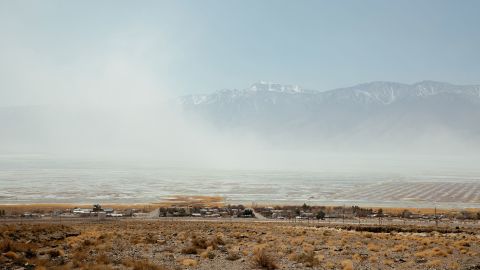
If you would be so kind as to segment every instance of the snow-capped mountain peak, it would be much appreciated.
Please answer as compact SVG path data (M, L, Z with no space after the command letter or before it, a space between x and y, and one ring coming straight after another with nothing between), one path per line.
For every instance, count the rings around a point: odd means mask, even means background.
M194 106L206 104L234 104L236 101L244 103L255 103L258 108L258 103L273 103L278 105L292 102L301 103L309 106L328 105L337 104L335 105L385 106L402 101L412 101L418 99L426 99L436 96L442 96L445 98L456 98L471 99L475 103L480 103L480 85L455 85L447 83L432 81L423 81L412 84L406 84L391 82L379 81L361 84L350 87L336 89L327 91L307 90L296 85L284 85L270 82L260 81L243 90L229 90L229 89L217 91L211 94L201 95L191 95L182 98L181 103L187 106Z
M258 82L243 90L224 90L205 95L195 95L182 98L182 107L191 115L202 118L223 129L233 131L246 130L270 141L277 141L281 144L286 141L296 142L303 141L307 144L323 143L342 146L376 145L382 142L388 145L403 145L411 143L417 147L436 148L443 145L451 145L453 138L458 138L459 142L470 141L480 144L480 85L460 85L431 81L424 81L412 84L378 81L327 91L306 90L300 87L267 82ZM447 138L445 142L436 144L433 139Z
M293 93L299 93L304 92L304 89L297 85L284 85L277 83L262 81L261 81L251 85L248 89L248 90L253 91L267 91L274 92Z

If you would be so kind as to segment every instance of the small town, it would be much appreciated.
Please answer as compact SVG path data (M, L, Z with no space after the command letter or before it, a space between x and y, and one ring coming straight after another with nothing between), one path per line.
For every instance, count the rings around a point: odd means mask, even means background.
M179 217L214 218L255 218L253 210L242 205L230 205L223 207L178 206L174 205L166 207L154 207L124 208L103 207L99 204L94 204L91 208L83 207L77 207L57 209L50 209L40 208L28 211L10 210L0 209L0 218L7 219L21 218L26 219L59 218L95 218L99 220L125 218L158 218Z
M437 224L448 224L453 223L476 224L480 222L480 212L464 210L436 210L428 211L424 209L397 209L367 208L356 206L310 206L305 203L301 206L260 206L253 204L251 208L240 204L238 205L212 206L195 204L195 205L172 205L161 207L147 206L135 208L115 207L103 207L99 204L95 204L90 207L77 207L57 209L29 209L29 211L10 210L0 209L0 218L5 220L12 219L76 219L106 220L113 219L147 219L180 218L221 219L251 218L256 220L285 221L298 222L305 221L361 223L372 223L405 222L409 221L418 222L433 222Z

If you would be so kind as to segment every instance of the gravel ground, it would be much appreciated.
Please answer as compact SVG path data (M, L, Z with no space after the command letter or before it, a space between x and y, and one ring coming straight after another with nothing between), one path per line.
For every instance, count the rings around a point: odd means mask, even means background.
M182 269L235 269L427 269L480 269L480 232L473 230L442 233L431 230L422 231L394 230L378 233L302 224L230 222L172 221L124 221L119 222L52 224L20 223L0 224L0 269Z

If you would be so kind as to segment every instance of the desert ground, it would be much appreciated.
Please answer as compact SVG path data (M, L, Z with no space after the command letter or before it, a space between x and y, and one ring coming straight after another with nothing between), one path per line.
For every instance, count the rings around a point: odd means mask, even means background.
M434 227L418 227L330 226L315 224L296 224L292 223L212 221L146 220L131 220L70 222L66 224L56 223L38 223L34 220L25 222L8 222L0 223L0 269L205 269L408 269L480 269L480 232L476 229L455 229L438 232Z

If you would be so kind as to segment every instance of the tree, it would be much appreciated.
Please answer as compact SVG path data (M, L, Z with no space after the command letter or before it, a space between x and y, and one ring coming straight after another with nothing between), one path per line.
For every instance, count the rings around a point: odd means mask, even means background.
M458 218L463 219L473 219L473 213L472 213L468 211L464 210L460 212L460 217Z
M410 218L412 214L409 210L406 209L402 211L401 216L403 218Z
M320 210L321 211L317 212L316 217L318 219L324 220L325 216L325 212L324 212Z
M250 209L245 209L243 213L245 216L250 216L248 215L253 216L253 211Z
M97 204L93 205L93 212L100 212L102 209L100 204Z

